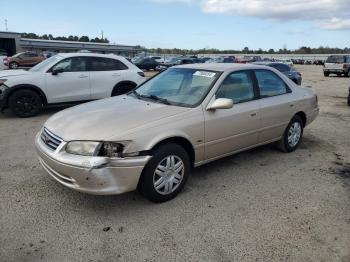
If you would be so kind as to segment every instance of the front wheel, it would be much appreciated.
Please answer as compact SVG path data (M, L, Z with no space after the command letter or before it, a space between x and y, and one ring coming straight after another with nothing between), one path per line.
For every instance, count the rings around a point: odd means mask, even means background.
M151 201L157 203L164 202L173 199L183 188L189 175L191 166L188 154L184 148L177 144L170 143L159 146L155 151L152 158L144 169L139 185L140 192Z
M14 114L20 117L29 117L34 116L40 113L40 112L43 107L43 103L41 98L40 95L35 92L31 90L18 90L20 91L15 91L9 98L9 107Z
M303 122L301 118L297 115L292 118L286 129L282 138L279 143L279 147L282 151L287 153L295 151L296 149L299 145L302 139L303 133Z
M9 68L12 69L17 69L19 66L20 65L16 62L12 62L9 64Z

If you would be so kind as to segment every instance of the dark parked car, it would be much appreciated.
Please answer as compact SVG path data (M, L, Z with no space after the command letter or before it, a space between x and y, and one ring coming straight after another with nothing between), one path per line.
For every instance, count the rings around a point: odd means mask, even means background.
M156 69L159 64L154 58L141 58L137 60L134 63L138 68L146 70L152 70L150 69L156 70Z
M169 62L159 65L156 69L161 72L166 70L170 67L177 65L189 64L193 64L195 63L194 58L187 58L181 57L179 58L174 58L169 61Z
M284 74L290 79L298 85L301 85L302 79L302 77L300 73L294 69L283 63L273 62L257 62L253 64L255 64L264 65L272 67L276 69Z

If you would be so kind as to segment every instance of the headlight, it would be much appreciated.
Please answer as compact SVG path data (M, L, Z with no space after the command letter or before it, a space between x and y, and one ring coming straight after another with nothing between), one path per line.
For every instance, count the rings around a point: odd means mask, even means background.
M66 148L66 152L72 154L86 156L90 156L113 157L122 157L123 149L124 151L124 146L122 143L112 142L104 142L82 141L72 141L67 144Z
M66 147L66 152L72 154L86 156L96 156L100 148L100 142L82 141L71 141L73 142L69 142Z

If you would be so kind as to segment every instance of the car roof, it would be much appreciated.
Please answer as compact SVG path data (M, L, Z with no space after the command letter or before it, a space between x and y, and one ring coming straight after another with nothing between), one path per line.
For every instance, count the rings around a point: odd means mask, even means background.
M96 57L113 58L123 58L125 57L114 55L116 54L108 54L90 53L58 53L57 55L61 56L62 57L74 57L78 56L80 57L84 56L89 57Z
M268 67L263 65L249 64L221 63L205 63L203 64L198 64L180 65L172 67L174 68L184 68L193 69L204 70L221 71L221 72L237 70L261 69L271 69Z

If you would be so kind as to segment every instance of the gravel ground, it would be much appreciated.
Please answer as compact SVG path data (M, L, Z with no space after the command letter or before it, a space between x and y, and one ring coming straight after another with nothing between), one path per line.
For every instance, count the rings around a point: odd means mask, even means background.
M0 115L0 261L202 261L350 261L350 108L346 104L347 88L350 84L349 78L340 77L323 78L321 66L297 66L304 76L304 85L311 85L318 91L321 111L316 121L306 129L304 139L299 149L291 154L283 154L269 145L220 160L195 170L184 191L175 200L161 204L152 204L135 192L122 195L105 197L88 195L72 191L60 185L47 175L40 166L35 155L33 142L34 136L40 129L45 120L60 109L51 109L36 118L20 119L8 113Z

